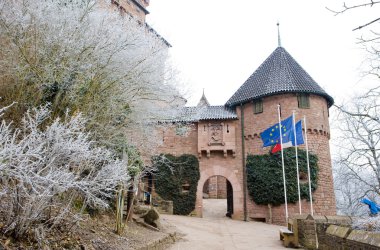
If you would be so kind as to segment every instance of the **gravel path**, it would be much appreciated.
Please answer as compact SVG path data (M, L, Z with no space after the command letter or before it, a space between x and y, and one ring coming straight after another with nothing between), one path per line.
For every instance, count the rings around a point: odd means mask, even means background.
M224 216L226 207L225 200L221 200L205 199L203 204L204 208L204 218L168 215L162 215L162 219L177 227L180 233L183 233L183 239L170 247L171 250L185 250L190 249L203 250L212 250L257 249L284 249L282 243L279 239L279 230L280 226L273 225L257 222L248 222L232 220Z

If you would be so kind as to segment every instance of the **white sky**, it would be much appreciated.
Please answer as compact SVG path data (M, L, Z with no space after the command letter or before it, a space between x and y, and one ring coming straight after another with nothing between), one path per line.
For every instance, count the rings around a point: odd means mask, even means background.
M179 71L180 78L187 86L191 87L192 96L187 96L189 105L196 105L200 98L204 87L206 96L212 105L223 105L244 82L257 68L277 47L277 21L280 22L281 41L282 45L325 91L335 98L336 103L340 103L356 90L368 85L368 80L360 80L360 66L365 57L364 51L356 43L356 38L360 37L363 31L351 31L355 28L378 17L379 8L375 7L353 10L341 15L335 16L325 8L340 9L344 0L273 0L269 1L247 0L151 0L148 9L150 13L147 17L147 22L172 44L171 53L173 62ZM353 3L359 3L364 1L352 0ZM365 32L370 32L368 27Z

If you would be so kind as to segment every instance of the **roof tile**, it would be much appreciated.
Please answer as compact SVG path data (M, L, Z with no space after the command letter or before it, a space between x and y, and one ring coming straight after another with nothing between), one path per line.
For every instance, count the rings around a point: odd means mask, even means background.
M183 112L180 112L179 116L172 120L174 122L195 122L205 120L224 120L237 119L237 115L235 111L224 106L203 106L201 107L184 107L182 111Z
M251 100L261 98L266 96L273 95L280 93L310 93L322 96L327 100L329 106L331 106L334 102L333 98L324 91L300 65L296 61L283 47L278 47L258 68L233 95L227 102L226 106L232 107L238 104L247 102Z

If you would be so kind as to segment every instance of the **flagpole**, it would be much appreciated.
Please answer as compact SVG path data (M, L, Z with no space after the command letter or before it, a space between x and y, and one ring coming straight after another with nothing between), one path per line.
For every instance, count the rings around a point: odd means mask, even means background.
M298 154L298 146L296 130L295 123L295 112L294 109L292 114L293 118L293 130L295 141L295 147L296 163L297 179L298 191L299 209L299 214L302 214L301 196L300 191L299 173L299 169Z
M310 170L309 158L308 145L307 131L306 116L304 116L304 120L305 134L305 141L306 151L307 161L308 177L309 189L310 205L311 215L313 215L313 201L312 197L311 182L310 175L311 177Z
M279 128L280 135L281 153L282 163L283 179L284 189L285 203L285 207L286 223L288 223L288 213L287 198L286 183L285 174L284 157L283 151L282 138L282 130L280 110L280 103L278 106L278 110Z

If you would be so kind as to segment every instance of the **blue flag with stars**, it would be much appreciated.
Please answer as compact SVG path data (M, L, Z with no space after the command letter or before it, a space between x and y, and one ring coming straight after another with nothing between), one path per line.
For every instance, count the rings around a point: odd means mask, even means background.
M270 127L261 133L260 134L261 138L263 142L263 147L266 147L278 144L280 143L280 134L279 125L278 123ZM282 142L285 143L289 142L292 138L291 135L293 132L292 127L293 129L293 121L292 116L291 116L281 122L282 130L281 129L282 137Z

